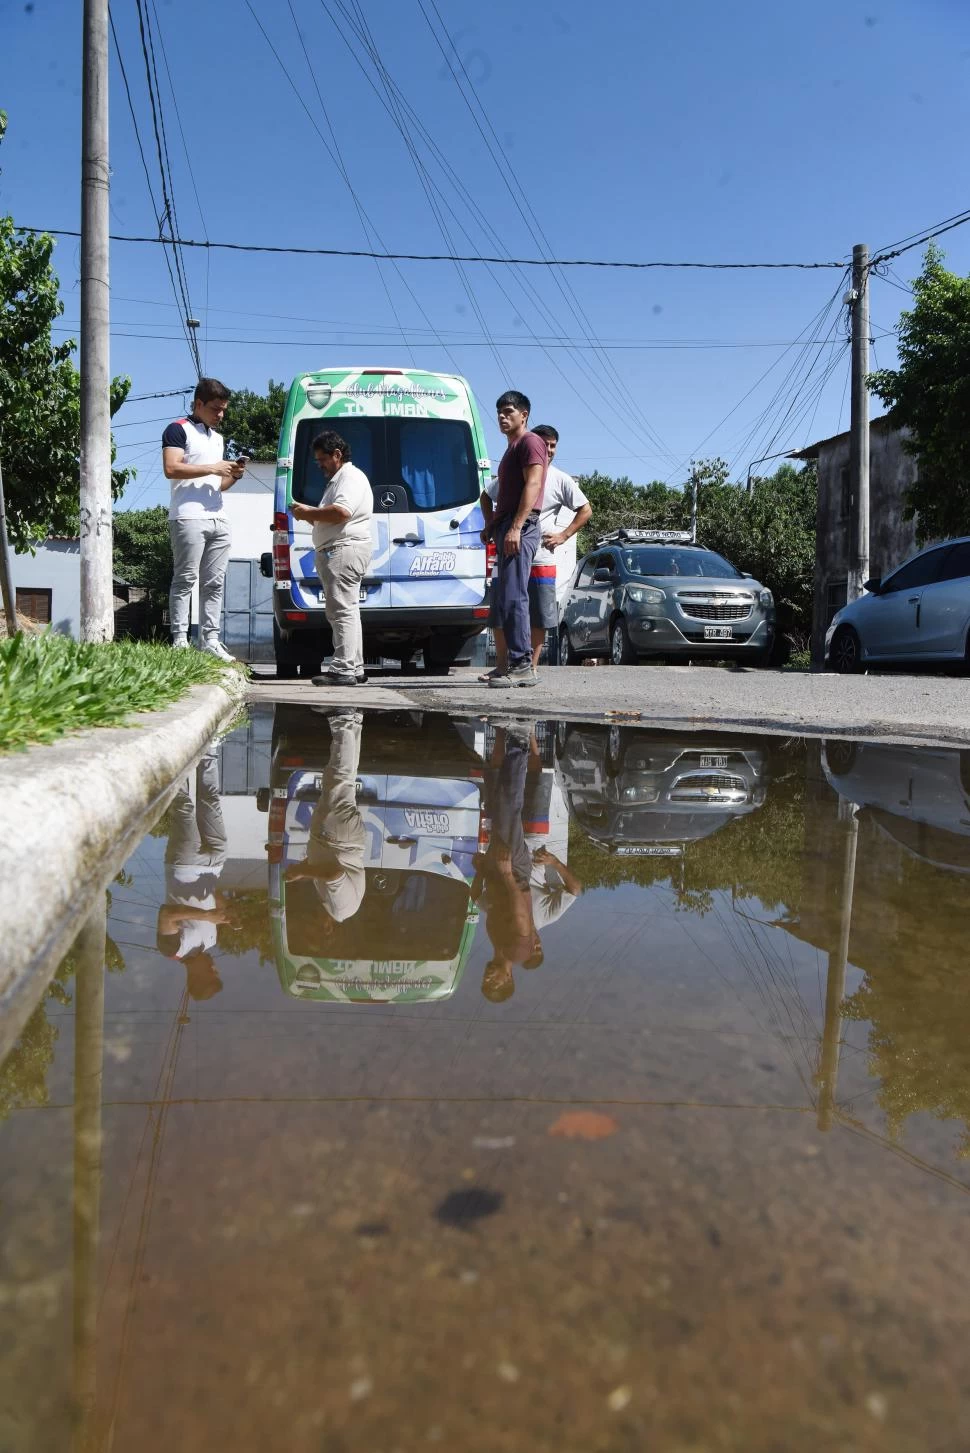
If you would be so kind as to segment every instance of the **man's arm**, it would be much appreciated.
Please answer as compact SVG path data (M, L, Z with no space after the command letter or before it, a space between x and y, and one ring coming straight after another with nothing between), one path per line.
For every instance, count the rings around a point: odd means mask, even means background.
M589 504L585 503L577 509L571 521L563 530L545 534L543 538L543 544L548 548L554 550L580 531L592 516L592 510Z
M223 460L202 464L190 464L185 462L184 450L169 446L162 449L163 472L166 478L172 480L190 480L212 475L220 476L220 489L226 490L241 477L244 471L244 466L233 461Z
M566 891L574 897L580 896L584 890L584 886L569 867L544 846L534 852L534 862L539 863L550 863L555 866Z
M490 538L494 522L494 508L492 499L486 490L482 490L480 496L480 505L483 515L484 527L480 534L483 544Z
M306 522L339 525L351 519L351 511L340 505L335 504L329 505L310 506L294 501L291 506L291 511L295 518Z

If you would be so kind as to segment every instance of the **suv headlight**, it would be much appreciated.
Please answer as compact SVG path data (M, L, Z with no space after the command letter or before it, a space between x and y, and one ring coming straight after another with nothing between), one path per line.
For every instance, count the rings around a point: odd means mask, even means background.
M767 589L762 589L759 593L759 602L762 607L766 609L773 608L774 604L773 596L771 591Z
M664 591L657 588L646 586L633 585L627 587L627 595L630 600L638 604L649 605L659 605L663 603L666 597Z

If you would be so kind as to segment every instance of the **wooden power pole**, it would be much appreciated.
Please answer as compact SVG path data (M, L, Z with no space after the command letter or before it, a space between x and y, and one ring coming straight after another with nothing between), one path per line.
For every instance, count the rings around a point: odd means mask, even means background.
M849 469L851 496L849 558L847 580L847 599L851 601L862 595L864 582L869 578L869 420L867 378L869 370L869 253L865 243L853 247L851 305L851 401Z
M81 283L80 287L80 525L81 581L80 634L83 641L99 642L114 639L113 605L109 305L109 143L108 120L108 0L83 0Z

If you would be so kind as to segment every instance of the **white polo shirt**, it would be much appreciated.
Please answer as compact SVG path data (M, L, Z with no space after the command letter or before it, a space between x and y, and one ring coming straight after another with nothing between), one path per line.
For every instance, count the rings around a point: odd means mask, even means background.
M184 463L192 465L200 465L221 461L224 456L224 437L193 418L189 417L176 420L168 425L162 436L162 448L178 448L184 451ZM204 518L223 510L223 495L220 477L213 474L185 480L172 480L169 519L181 519Z
M589 501L574 478L552 465L547 470L542 506L539 516L540 542L534 558L534 565L557 564L557 581L562 579L565 571L571 574L576 562L576 543L574 535L554 552L541 544L542 534L557 532L560 527L565 527L583 505ZM493 478L485 490L494 503L498 494L498 480ZM560 514L564 511L568 512L560 522Z
M313 545L318 548L341 542L373 542L372 518L373 514L373 494L367 475L349 460L340 467L330 480L319 502L320 507L339 505L350 512L350 518L338 524L314 523L312 533Z

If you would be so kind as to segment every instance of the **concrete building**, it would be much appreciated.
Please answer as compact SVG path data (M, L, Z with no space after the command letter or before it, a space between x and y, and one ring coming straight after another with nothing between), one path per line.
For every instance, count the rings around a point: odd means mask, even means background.
M17 614L41 625L51 625L56 632L78 638L80 627L80 539L56 537L40 543L33 555L28 552L11 554L11 568Z
M852 504L849 468L850 435L848 431L814 443L790 457L816 463L818 472L818 498L813 598L812 665L822 665L825 631L838 610L846 604L850 541L849 536ZM904 520L906 490L916 479L917 461L903 449L905 433L889 425L886 415L870 421L870 575L882 576L917 550L915 522Z

